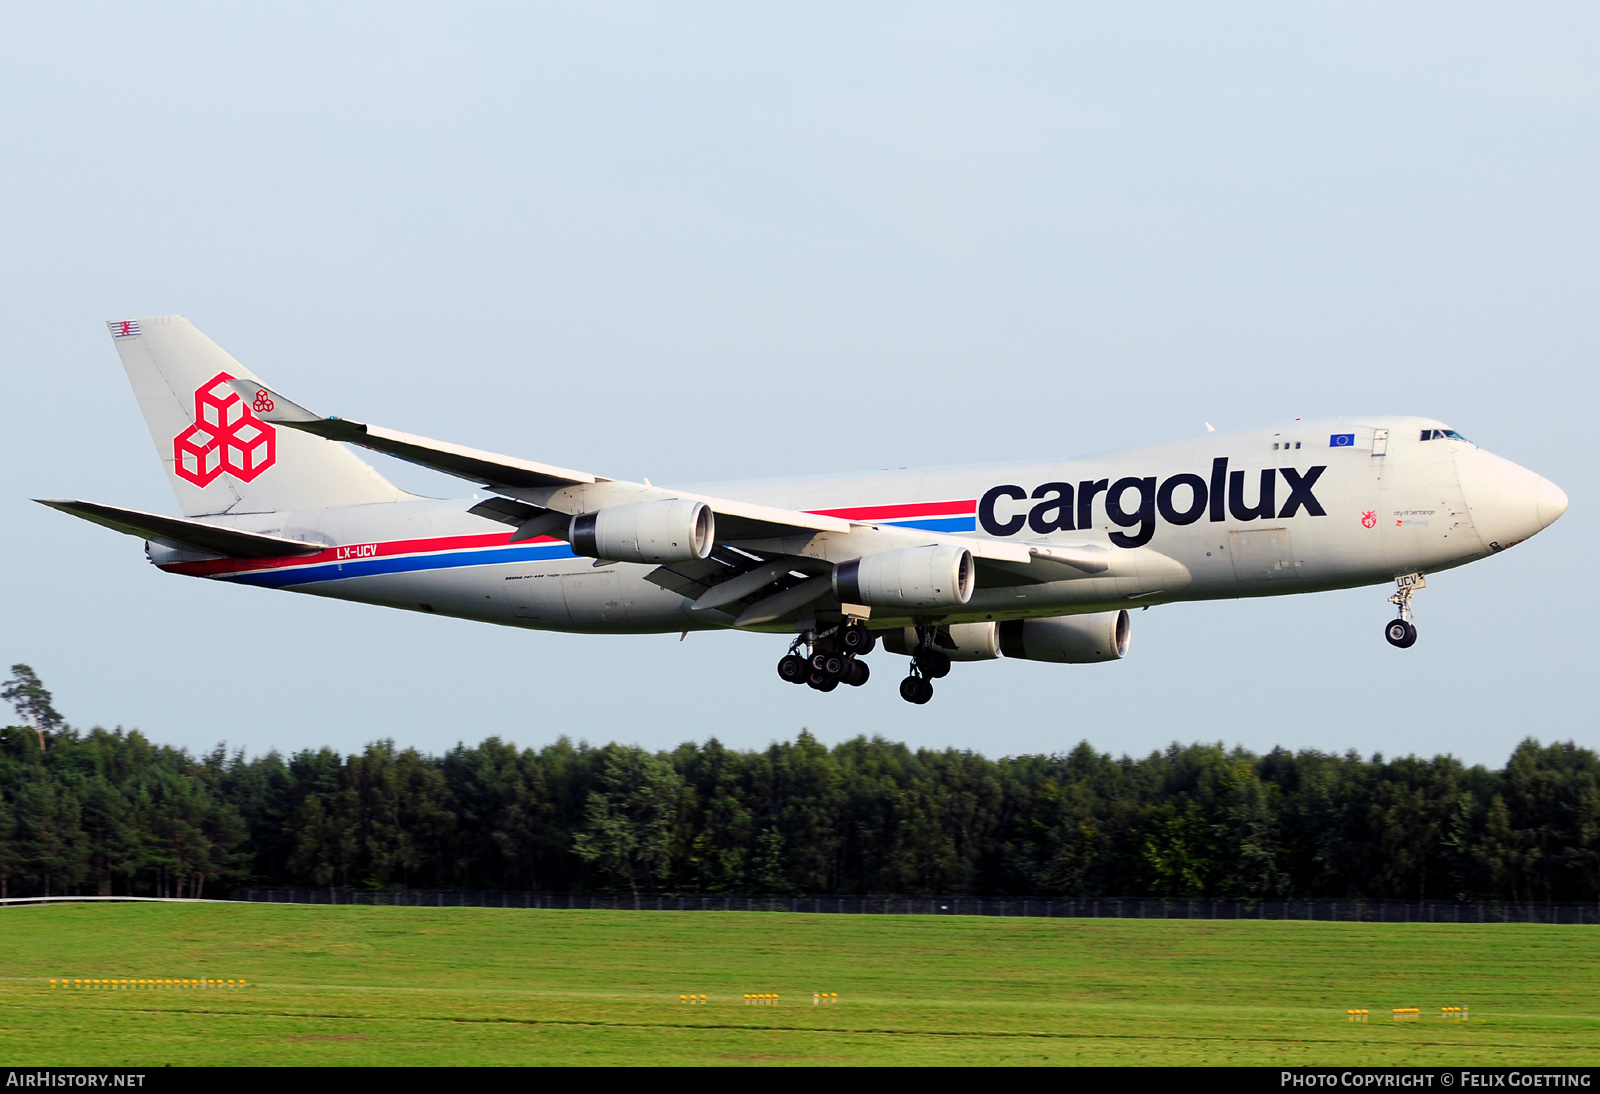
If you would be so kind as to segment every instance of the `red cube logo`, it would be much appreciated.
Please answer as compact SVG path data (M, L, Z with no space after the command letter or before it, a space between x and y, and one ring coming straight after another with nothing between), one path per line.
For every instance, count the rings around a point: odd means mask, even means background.
M194 392L194 423L174 438L175 471L180 477L201 487L208 486L224 472L248 483L276 461L276 429L257 418L241 396L227 385L233 377L221 372Z

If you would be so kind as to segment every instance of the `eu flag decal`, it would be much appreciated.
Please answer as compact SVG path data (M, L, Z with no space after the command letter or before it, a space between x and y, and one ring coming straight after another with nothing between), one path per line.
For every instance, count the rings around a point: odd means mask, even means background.
M1355 434L1346 433L1348 434L1335 434L1330 436L1329 444L1331 448L1354 447L1355 439Z

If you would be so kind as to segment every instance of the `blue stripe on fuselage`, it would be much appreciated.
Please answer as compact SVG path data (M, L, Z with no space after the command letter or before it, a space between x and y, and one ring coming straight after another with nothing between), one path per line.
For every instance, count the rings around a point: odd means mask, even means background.
M976 532L976 520L975 516L968 516L922 518L903 521L879 522L897 527L944 532Z
M512 546L467 551L354 560L281 570L249 572L232 575L226 579L263 587L278 588L324 581L430 570L531 561L556 560L576 557L566 543Z

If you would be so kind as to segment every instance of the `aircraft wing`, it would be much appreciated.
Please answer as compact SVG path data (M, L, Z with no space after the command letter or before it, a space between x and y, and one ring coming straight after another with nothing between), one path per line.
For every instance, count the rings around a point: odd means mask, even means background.
M324 545L214 525L187 518L177 518L98 503L68 499L35 499L39 503L122 533L157 542L168 547L195 550L226 557L247 558L280 558L316 554L328 548Z
M705 501L717 516L719 538L782 535L798 531L848 533L852 523L842 519L659 488L647 483L632 483L461 446L345 419L317 415L253 381L235 380L230 385L252 403L264 392L272 410L255 412L262 420L364 447L479 484L488 490L571 516L611 505L678 498Z
M252 404L271 408L255 412L262 420L368 448L475 483L503 498L482 503L472 511L518 528L514 540L544 535L566 538L566 516L595 512L608 506L655 500L686 499L704 502L715 514L717 549L704 561L658 567L649 580L696 600L695 608L742 627L781 624L832 596L827 577L833 564L874 552L947 543L967 548L978 562L980 584L994 586L1048 582L1105 571L1105 549L1094 546L1044 548L972 536L947 534L772 507L618 480L447 443L345 419L318 415L254 381L236 380L230 384Z

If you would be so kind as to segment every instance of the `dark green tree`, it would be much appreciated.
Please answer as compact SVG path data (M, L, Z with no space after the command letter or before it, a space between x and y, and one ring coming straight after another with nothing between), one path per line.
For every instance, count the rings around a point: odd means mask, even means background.
M0 690L0 698L10 702L25 725L35 730L40 751L45 750L45 733L57 730L65 723L53 706L51 693L45 689L34 671L27 664L13 664L11 678Z
M574 839L574 853L596 870L605 884L629 889L637 900L642 885L665 880L670 870L673 830L684 783L668 762L639 749L608 745L597 788L590 792L583 826Z

